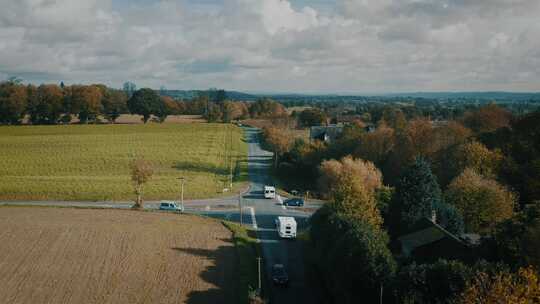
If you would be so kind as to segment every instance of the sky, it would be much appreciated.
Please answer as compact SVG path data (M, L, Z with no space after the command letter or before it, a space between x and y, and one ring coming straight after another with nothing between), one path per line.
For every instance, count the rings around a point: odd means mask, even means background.
M218 88L251 92L340 93L373 93L437 91L540 91L540 0L217 0L0 0L0 80L16 76L33 83L54 83L79 84L102 83L118 88L126 81L134 82L139 87L178 89L197 89Z

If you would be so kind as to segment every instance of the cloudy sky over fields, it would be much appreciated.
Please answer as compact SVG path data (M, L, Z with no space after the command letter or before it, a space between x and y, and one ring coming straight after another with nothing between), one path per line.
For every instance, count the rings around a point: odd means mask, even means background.
M247 91L282 92L373 93L379 92L500 90L523 91L540 91L540 1L536 0L235 0L179 0L173 1L135 0L0 0L0 80L9 76L18 76L30 82L103 83L118 87L125 81L130 80L138 85L179 89L202 89L214 87Z

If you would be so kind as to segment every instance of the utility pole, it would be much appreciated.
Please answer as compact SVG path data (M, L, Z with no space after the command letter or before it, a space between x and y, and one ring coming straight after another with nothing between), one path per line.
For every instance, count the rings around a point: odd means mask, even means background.
M384 303L383 302L383 285L384 284L380 283L380 304Z
M242 195L240 191L239 194L239 199L238 197L239 207L240 221L240 225L243 226L243 220L242 203Z
M230 142L229 157L230 175L230 188L232 192L233 182L233 170L232 166L233 162L233 146L232 148L233 142L233 138L232 127L230 127Z
M258 289L260 295L261 292L261 258L259 257L257 257L258 265Z

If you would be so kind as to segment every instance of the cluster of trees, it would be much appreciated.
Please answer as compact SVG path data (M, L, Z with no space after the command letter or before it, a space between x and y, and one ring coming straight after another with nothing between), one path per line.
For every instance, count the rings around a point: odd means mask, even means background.
M492 300L495 293L503 302L524 301L538 298L538 280L536 270L540 265L540 192L540 112L517 116L496 105L490 104L466 113L454 120L439 123L423 117L409 118L399 107L387 107L381 112L375 131L367 132L362 122L346 125L339 139L330 143L292 138L290 130L273 127L264 130L263 138L268 147L275 152L276 173L290 188L314 191L330 201L311 218L309 263L326 294L326 302L353 303L370 297L376 300L382 290L392 290L384 295L384 300L406 299L410 303L429 303L451 299L458 303L475 303L474 298ZM464 233L479 233L483 240L473 256L461 261L442 261L418 265L409 260L395 260L389 249L399 236L417 231L420 220L434 217L442 227L458 236ZM531 290L523 290L528 284L532 284ZM504 281L508 286L501 290Z
M324 162L321 166L322 175L319 183L325 187L330 202L317 211L312 217L310 221L308 257L309 268L313 273L312 277L316 277L319 288L323 293L325 303L343 303L374 302L378 301L384 288L389 285L397 269L397 264L388 247L390 238L382 226L383 222L377 203L380 197L377 193L384 190L382 184L382 177L380 172L372 163L347 157L339 161L333 160Z
M254 102L240 102L227 99L227 93L223 90L217 90L201 91L199 95L190 100L177 100L165 95L160 95L158 91L146 88L138 89L132 82L126 82L121 90L112 89L100 84L92 85L73 85L69 86L52 84L46 84L38 86L21 84L20 80L16 79L0 83L0 124L20 124L27 114L31 124L48 124L69 123L75 115L81 123L96 122L102 117L113 123L120 115L129 113L141 115L145 123L153 117L162 123L168 115L180 115L184 114L201 115L211 122L230 122L236 120L251 118L270 118L287 116L287 111L282 105L275 101L267 98L262 98Z
M29 85L25 86L18 82L10 81L0 83L0 124L20 124L27 114L31 123L36 124L47 124L68 123L72 120L72 115L76 115L82 123L95 121L100 114L113 123L121 113L128 113L127 98L125 92L108 88L103 85L75 85L69 86L48 84L39 86Z

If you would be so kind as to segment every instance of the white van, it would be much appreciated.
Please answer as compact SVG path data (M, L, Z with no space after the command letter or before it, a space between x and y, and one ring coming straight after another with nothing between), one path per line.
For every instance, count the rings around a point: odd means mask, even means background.
M274 199L276 196L276 192L275 187L269 186L264 186L264 197L267 199Z
M294 218L295 217L283 217L279 216L275 221L276 229L280 238L296 238L297 228L297 224Z

